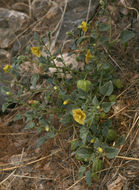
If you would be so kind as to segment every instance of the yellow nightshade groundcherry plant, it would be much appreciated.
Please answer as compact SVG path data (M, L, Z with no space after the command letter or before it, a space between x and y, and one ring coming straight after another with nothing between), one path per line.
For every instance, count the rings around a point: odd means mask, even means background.
M82 62L84 66L75 68L73 65L66 65L60 47L55 52L51 52L45 45L45 43L38 33L34 32L34 38L36 46L29 45L27 46L25 55L14 57L12 64L4 66L3 71L11 73L14 78L14 89L3 88L2 92L7 96L9 93L8 100L2 107L3 113L11 103L15 103L17 107L21 105L23 110L19 109L13 121L22 120L25 122L25 130L36 128L41 135L36 146L41 146L45 141L55 137L65 130L70 130L70 134L74 133L75 140L72 136L71 149L75 158L81 161L78 178L80 178L84 175L89 186L91 186L93 178L97 179L97 173L105 167L104 159L102 158L113 159L117 154L120 146L124 141L124 137L117 135L116 130L117 126L109 116L113 114L113 105L116 104L116 97L123 86L121 80L115 77L114 69L109 58L109 52L112 44L113 44L111 35L113 27L101 21L99 17L97 22L92 28L91 23L89 23L82 21L76 31L67 34L74 38L74 42L69 53L69 58L73 53L79 66ZM38 73L28 73L27 77L22 76L21 71L21 66L26 61L32 62L36 66L41 67L41 70L38 69ZM128 31L121 33L120 38L117 43L127 45L127 40L124 34L128 35ZM107 5L104 0L101 16L105 16L108 12ZM54 119L57 118L59 122L59 127L54 125ZM55 74L51 75L49 68L55 68ZM49 32L48 37L49 42L53 41ZM63 67L57 65L56 62L60 62ZM48 56L43 56L41 49L46 55ZM131 35L127 37L131 40ZM70 74L70 78L66 77Z

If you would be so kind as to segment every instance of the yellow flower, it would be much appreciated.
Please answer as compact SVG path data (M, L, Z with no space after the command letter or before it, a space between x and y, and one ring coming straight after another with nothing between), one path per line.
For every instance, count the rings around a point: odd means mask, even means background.
M100 147L97 149L99 153L102 153L103 151L104 150Z
M84 21L82 21L81 25L77 28L81 28L85 33L87 31L88 27L86 22Z
M11 70L12 66L13 65L5 65L3 68L4 72L9 72Z
M36 47L32 47L31 49L32 53L33 54L37 56L38 57L42 56L41 55L40 48Z
M86 119L86 114L80 109L75 109L73 110L72 111L74 120L78 123L84 125L85 117Z
M62 103L65 105L67 105L69 102L69 100L66 100Z
M85 61L88 65L90 58L91 60L92 56L90 50L88 50L85 56Z

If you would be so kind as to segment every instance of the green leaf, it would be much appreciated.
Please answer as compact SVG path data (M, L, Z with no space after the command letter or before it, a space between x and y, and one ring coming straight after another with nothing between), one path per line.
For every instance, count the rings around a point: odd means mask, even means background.
M114 102L103 102L102 105L103 108L105 113L108 113L113 105L116 103Z
M54 128L51 128L51 131L47 133L49 137L50 138L54 138L55 137Z
M108 134L108 127L106 125L102 130L102 135L106 138Z
M2 106L2 112L5 112L6 110L9 105L9 103L4 103Z
M66 113L60 121L63 125L64 123L64 125L69 123L70 121L71 123L72 117L70 113Z
M10 90L8 86L2 86L0 90L0 92L4 95L6 95L6 92L10 92Z
M93 166L92 171L95 172L99 171L103 169L103 164L102 160L98 159L94 162L93 161Z
M106 148L105 149L106 157L110 159L114 158L117 154L118 154L119 150L118 148L108 147Z
M118 89L123 88L123 85L121 80L120 79L116 79L115 81L114 79L114 84Z
M71 144L71 150L76 150L80 145L81 147L82 142L80 140L76 139L72 141Z
M124 30L126 31L121 32L120 37L120 39L123 44L127 42L133 38L135 37L135 33L129 30Z
M116 145L119 145L117 146L124 144L125 142L125 136L124 135L122 136L117 140Z
M100 143L98 138L96 138L94 143L94 147L96 150L99 146L100 148Z
M27 124L24 129L30 129L35 127L35 123L32 121L31 121L28 123Z
M41 137L40 137L37 144L37 148L38 148L46 141L47 137L45 136Z
M96 135L98 131L98 126L95 124L94 124L90 126L91 132L92 130L93 135Z
M102 87L101 85L100 92L101 94L105 96L110 96L112 94L113 90L113 86L112 81L108 81L110 82L106 82Z
M115 95L111 95L109 98L109 101L112 102L116 102L116 96Z
M39 124L45 126L49 124L47 120L43 118L42 118L40 119L39 120Z
M94 180L98 180L98 176L97 173L93 172L92 173L92 177Z
M34 88L36 88L36 85L39 79L39 74L34 74L31 78L31 83Z
M92 101L92 102L94 106L98 106L99 102L96 96L95 95Z
M39 42L40 40L40 35L36 32L34 32L34 40Z
M109 41L109 38L106 36L102 36L99 41L100 44L103 44Z
M80 137L82 140L83 144L87 143L86 142L89 131L90 130L86 127L82 127L80 130Z
M27 117L26 122L27 123L34 118L35 115L34 114L33 110L29 110L29 112L28 110L25 114L26 119Z
M18 114L14 117L14 121L21 120L25 117L22 116L24 115Z
M107 120L103 122L101 126L103 127L112 128L112 121L109 119L107 119Z
M20 89L19 91L18 89L17 96L21 97L19 96L23 93L23 89Z
M99 31L104 32L109 30L109 25L108 25L104 23L100 23L99 26Z
M82 166L79 168L78 175L78 179L81 179L83 175L83 174L85 171L87 167L88 166Z
M77 45L79 45L84 41L88 39L88 37L84 36L82 37L80 37L76 42Z
M64 62L63 58L59 57L58 57L55 59L59 62L63 62L62 63Z
M82 159L86 161L88 160L90 155L89 156L89 151L85 148L81 148L77 150L76 153L76 154L79 159Z
M92 178L90 170L88 170L85 175L87 177L85 178L88 185L89 186L93 185L92 184Z
M107 142L112 142L116 140L117 136L117 134L115 130L113 129L109 129L108 132L107 139L106 137Z

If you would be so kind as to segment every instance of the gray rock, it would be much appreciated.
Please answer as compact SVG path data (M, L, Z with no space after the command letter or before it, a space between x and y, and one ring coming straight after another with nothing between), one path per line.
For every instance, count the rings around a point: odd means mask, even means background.
M33 0L32 4L31 8L32 7L33 16L37 19L38 19L45 15L52 6L53 4L54 3L50 0Z
M8 48L11 42L15 39L16 39L16 34L21 31L26 27L28 26L29 22L29 18L25 13L17 12L19 11L9 10L4 8L0 8L0 48Z
M0 70L2 66L3 68L3 64L4 65L9 63L11 58L11 54L7 51L3 49L0 49Z
M11 6L13 10L23 12L27 14L29 14L29 11L28 2L26 3L20 2L18 2L16 3Z
M78 26L83 20L85 21L87 16L88 10L89 0L79 0L81 1L73 0L69 0L67 6L63 21L62 25L58 38L58 40L63 40L65 38L66 34L66 32L70 32ZM89 15L89 19L92 18L99 4L98 0L92 0Z
M20 55L25 53L25 50L29 42L32 38L32 32L31 32L27 34L25 34L23 35L16 40L15 41L13 44L12 48L12 52L11 50L12 53L12 56L16 56L17 54Z

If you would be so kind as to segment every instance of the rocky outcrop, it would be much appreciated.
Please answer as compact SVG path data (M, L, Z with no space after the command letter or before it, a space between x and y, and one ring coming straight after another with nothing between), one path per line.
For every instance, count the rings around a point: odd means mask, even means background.
M5 8L0 8L0 48L8 48L11 42L16 38L17 32L19 32L26 28L29 22L29 18L27 14L19 12L13 10L3 9Z

